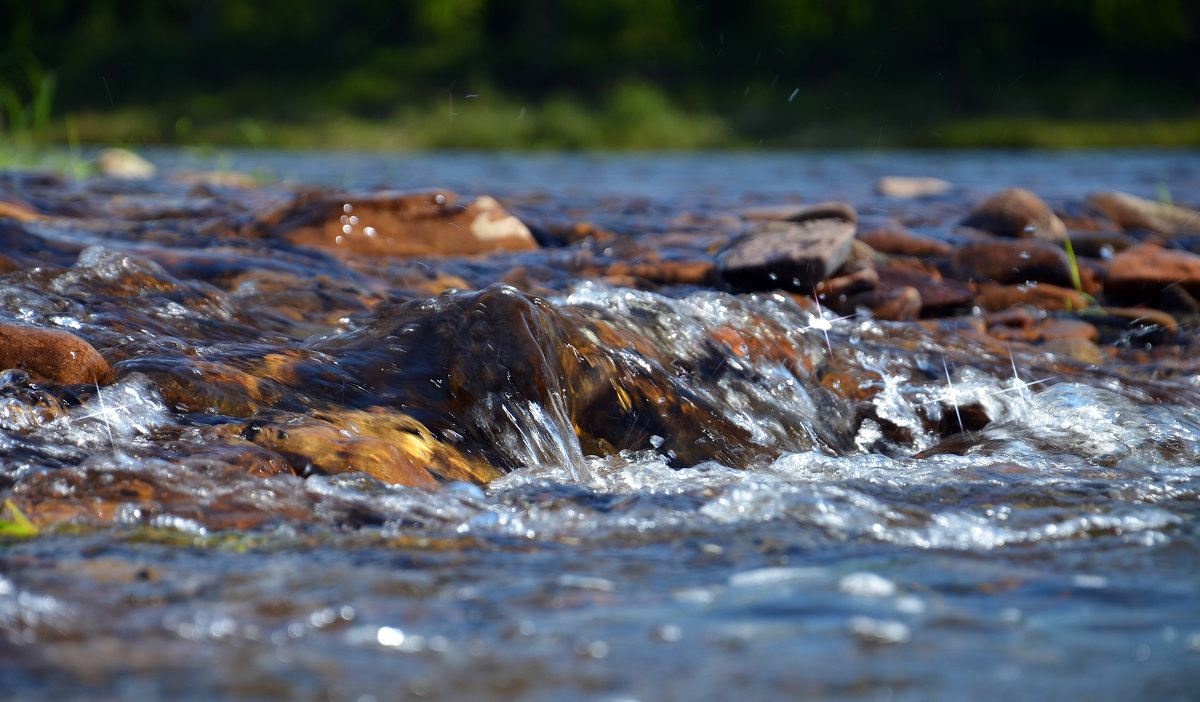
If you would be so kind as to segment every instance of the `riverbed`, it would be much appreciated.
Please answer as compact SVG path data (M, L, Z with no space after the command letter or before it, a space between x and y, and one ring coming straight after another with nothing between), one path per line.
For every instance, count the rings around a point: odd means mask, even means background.
M1033 345L983 346L952 322L901 322L823 309L800 296L683 284L625 285L610 262L665 251L683 259L721 244L732 213L764 205L846 200L862 215L901 218L915 232L946 237L975 201L1004 187L1023 186L1058 208L1100 189L1200 203L1200 154L1193 152L873 152L572 154L442 153L403 154L149 151L163 184L146 187L105 180L67 198L73 184L14 183L32 205L49 202L119 224L104 227L41 219L22 225L49 246L40 266L22 266L0 278L5 317L72 331L91 342L115 369L108 381L48 395L18 377L5 377L0 497L27 500L39 534L0 539L0 690L12 700L389 700L393 699L656 700L806 698L840 700L1193 699L1200 681L1200 386L1195 371L1196 327L1182 314L1176 335L1100 338L1109 360L1089 363ZM466 197L489 194L536 230L542 248L478 258L354 259L319 256L299 245L228 238L229 217L250 219L298 184L357 192L445 188ZM331 437L383 406L402 409L470 459L460 477L413 488L350 471L299 470L276 459L298 450L268 432ZM595 368L608 363L629 381L610 399L588 384L604 414L526 401L565 377L551 371L512 381L527 357L514 319L536 339L568 339ZM460 389L479 377L509 392L466 406L438 383L362 370L405 329L417 330L402 351L413 366L460 354ZM944 178L953 189L930 199L899 200L876 193L878 178L892 174ZM251 174L267 183L253 199L242 190L169 181L170 174L221 169ZM679 424L645 422L635 391L678 407ZM547 391L552 398L583 392L572 386ZM632 412L627 431L603 433ZM453 323L490 309L474 327Z

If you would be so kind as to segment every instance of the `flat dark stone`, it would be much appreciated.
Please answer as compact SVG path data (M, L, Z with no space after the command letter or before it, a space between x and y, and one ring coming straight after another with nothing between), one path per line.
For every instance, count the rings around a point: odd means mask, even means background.
M735 289L743 291L781 289L809 292L820 282L832 276L847 260L856 228L853 222L838 217L794 222L770 222L736 241L718 257L718 266L722 279Z

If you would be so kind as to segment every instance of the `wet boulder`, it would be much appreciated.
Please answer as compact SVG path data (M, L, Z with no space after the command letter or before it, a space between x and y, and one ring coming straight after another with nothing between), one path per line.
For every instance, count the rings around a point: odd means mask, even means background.
M715 459L730 465L746 465L753 455L750 434L653 354L654 343L567 310L558 310L542 299L498 285L475 293L448 293L429 300L380 303L355 331L316 342L312 349L335 359L365 393L360 401L352 393L343 403L381 402L414 418L438 439L507 471L524 465L553 464L584 472L582 454L657 448L682 466Z
M537 250L538 245L528 227L504 209L494 198L485 195L464 203L455 194L443 191L413 193L382 192L374 193L341 193L305 195L282 211L273 214L246 230L247 235L286 240L295 245L320 248L337 254L362 254L382 256L458 256L488 254L503 251Z
M101 383L109 376L110 370L106 361L89 343L69 332L40 326L4 322L0 322L0 369L18 369L28 372L34 380L62 384Z
M840 218L822 218L793 222L769 222L756 228L733 243L718 256L718 269L723 280L734 289L741 291L782 289L803 292L813 291L818 283L831 277L848 260L855 232L855 222Z
M992 233L999 236L1015 238L1032 238L1056 241L1060 240L1067 234L1065 225L1044 201L1034 193L1022 188L1008 188L993 195L976 205L962 221L962 225Z

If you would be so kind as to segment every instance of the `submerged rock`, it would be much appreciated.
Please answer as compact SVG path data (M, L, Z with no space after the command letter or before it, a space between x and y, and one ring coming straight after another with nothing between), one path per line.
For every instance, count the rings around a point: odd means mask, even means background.
M101 383L108 378L110 370L106 361L89 343L69 332L43 327L5 322L0 322L0 366L4 369L20 369L28 372L36 380L62 384Z

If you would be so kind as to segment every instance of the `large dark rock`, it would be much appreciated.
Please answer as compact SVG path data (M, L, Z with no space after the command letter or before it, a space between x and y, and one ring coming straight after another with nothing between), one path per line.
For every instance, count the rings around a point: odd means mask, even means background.
M848 260L855 231L855 223L838 217L794 222L774 222L765 224L738 240L718 256L718 268L724 281L737 290L759 290L784 289L805 292L813 290L817 284L833 275Z
M1031 281L1046 282L1062 286L1072 286L1071 264L1064 250L1051 242L1036 240L1002 240L974 242L958 246L951 256L952 265L964 279L976 282L992 281L1003 284L1019 284Z

